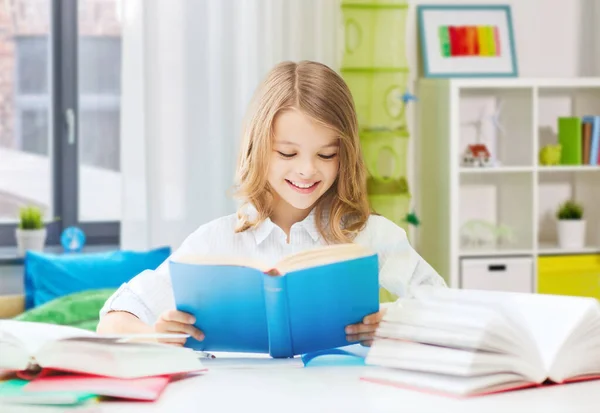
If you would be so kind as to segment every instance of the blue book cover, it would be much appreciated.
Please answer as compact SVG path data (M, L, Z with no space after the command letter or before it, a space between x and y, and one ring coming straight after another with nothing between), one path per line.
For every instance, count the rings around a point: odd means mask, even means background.
M323 247L289 256L273 268L238 257L187 257L169 263L174 295L177 309L195 315L197 327L205 333L205 339L200 342L190 337L185 345L196 350L267 353L274 357L290 357L349 345L345 332L346 325L360 322L365 316L379 311L378 256L355 243Z
M584 116L582 120L583 123L592 123L592 129L590 145L590 158L589 165L600 165L600 116Z

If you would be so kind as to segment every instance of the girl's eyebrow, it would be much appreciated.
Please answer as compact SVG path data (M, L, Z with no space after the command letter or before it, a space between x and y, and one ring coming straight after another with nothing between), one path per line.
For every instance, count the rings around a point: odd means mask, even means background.
M298 144L297 143L285 140L278 140L274 142L276 143L274 144L287 145L291 145L298 146ZM325 145L321 148L339 147L339 140L337 139Z

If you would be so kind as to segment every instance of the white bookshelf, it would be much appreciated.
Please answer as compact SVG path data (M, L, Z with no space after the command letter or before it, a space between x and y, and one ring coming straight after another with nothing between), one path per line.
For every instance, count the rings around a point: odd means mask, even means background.
M417 87L418 97L416 143L417 166L415 181L418 188L416 203L421 219L416 244L422 256L436 268L452 287L463 287L464 267L471 265L487 265L491 268L508 264L517 267L510 282L530 291L537 291L537 257L547 255L582 254L600 254L600 166L544 166L538 164L538 152L543 146L556 140L558 116L581 116L600 113L600 78L550 79L481 79L419 79ZM558 205L571 197L584 204L587 234L585 247L577 250L563 250L558 247L554 214ZM511 228L514 240L499 245L489 242L481 245L465 244L461 233L464 223L478 221ZM463 166L461 156L468 145L482 141L492 151L499 163L494 166L481 167ZM501 105L499 120L506 133L499 136L489 119ZM476 124L481 115L485 119L478 134Z

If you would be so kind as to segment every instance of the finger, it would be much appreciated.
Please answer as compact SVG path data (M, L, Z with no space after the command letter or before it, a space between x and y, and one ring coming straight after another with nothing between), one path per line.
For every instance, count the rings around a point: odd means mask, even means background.
M361 342L361 346L362 345L366 347L371 347L373 343L373 340L366 340L368 341Z
M366 324L378 324L382 320L384 313L383 311L379 311L379 312L371 314L365 317L364 316L363 323Z
M161 343L175 346L179 347L183 347L185 343L186 342L170 341L161 341Z
M182 334L180 333L188 334L201 342L204 338L204 334L198 329L192 325L172 321L165 324L165 331L171 333L177 333Z
M196 320L194 316L190 314L183 312L175 310L171 310L162 314L161 317L164 321L172 321L185 324L194 324Z
M162 338L164 339L159 339L158 341L164 344L169 344L184 345L187 339L188 338Z
M376 330L379 325L380 324L368 324L358 323L360 324L356 324L348 326L347 326L345 330L346 334L352 334L365 333L372 332L376 331Z
M355 334L347 335L346 338L348 342L364 342L373 340L373 334L371 333L362 333L360 334Z

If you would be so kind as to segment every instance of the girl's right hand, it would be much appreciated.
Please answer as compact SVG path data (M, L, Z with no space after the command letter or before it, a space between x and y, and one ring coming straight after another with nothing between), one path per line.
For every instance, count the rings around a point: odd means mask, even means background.
M162 313L154 325L154 329L156 333L165 333L188 334L201 342L204 338L204 334L193 325L195 322L195 317L191 314L175 310L168 310ZM160 342L179 346L183 346L188 338L173 338L171 339L159 339Z

